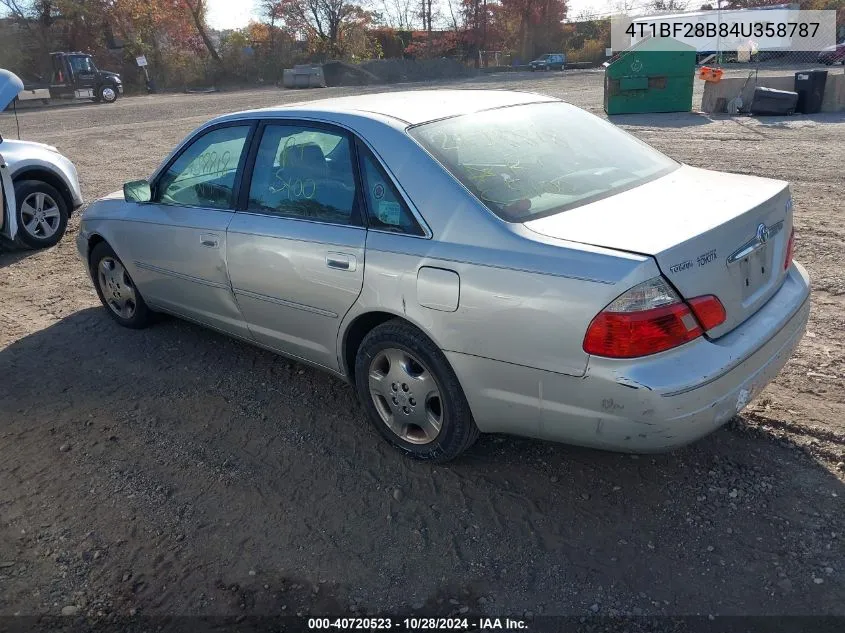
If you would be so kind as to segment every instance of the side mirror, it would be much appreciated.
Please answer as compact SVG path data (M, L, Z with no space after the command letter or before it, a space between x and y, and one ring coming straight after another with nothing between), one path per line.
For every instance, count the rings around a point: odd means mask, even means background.
M151 201L152 197L150 184L145 180L140 180L129 182L124 184L123 188L125 200L138 203L146 203Z

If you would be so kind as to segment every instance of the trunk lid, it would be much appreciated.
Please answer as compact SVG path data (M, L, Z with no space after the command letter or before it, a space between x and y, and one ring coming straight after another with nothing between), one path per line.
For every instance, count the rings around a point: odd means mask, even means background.
M793 221L791 192L788 182L706 170L684 165L668 175L635 188L575 209L524 223L531 230L550 237L653 256L663 274L686 299L711 294L719 298L726 310L726 321L706 334L713 339L725 334L754 314L778 290L786 275L783 265Z

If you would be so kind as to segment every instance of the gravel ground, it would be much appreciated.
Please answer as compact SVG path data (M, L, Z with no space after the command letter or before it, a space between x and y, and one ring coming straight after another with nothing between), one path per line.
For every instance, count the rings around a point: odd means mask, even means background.
M684 114L616 117L614 121L675 158L697 166L789 179L795 188L798 259L809 268L815 291L809 333L781 375L737 420L691 447L664 456L629 456L496 436L484 437L463 460L435 467L406 460L385 445L368 425L350 387L327 375L172 318L141 332L121 329L104 314L74 250L77 217L60 245L38 253L0 252L0 614L84 614L100 618L137 614L420 613L561 614L834 614L845 615L845 463L845 278L842 267L845 115L821 115L761 120ZM126 98L112 106L67 106L19 113L22 137L56 145L77 163L87 201L151 172L178 140L212 115L234 110L364 91L356 88L301 92L261 91ZM601 110L601 73L575 72L545 75L515 74L449 84L533 90L559 96L597 113ZM4 114L0 131L13 137L14 120Z

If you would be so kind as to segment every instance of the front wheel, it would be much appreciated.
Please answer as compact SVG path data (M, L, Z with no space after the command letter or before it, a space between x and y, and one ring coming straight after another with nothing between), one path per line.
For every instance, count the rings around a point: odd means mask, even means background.
M118 92L116 88L110 85L104 85L99 88L97 93L97 97L101 102L108 103L113 103L117 101L118 97Z
M355 379L357 392L371 422L386 440L410 457L433 462L444 462L454 459L470 447L478 439L479 431L474 421L466 398L455 374L441 350L416 327L397 319L385 323L373 329L360 344L355 363Z
M147 326L152 318L152 314L122 263L113 250L107 243L101 242L92 250L89 262L91 274L98 296L112 318L125 328L140 329Z
M17 207L18 234L15 238L19 245L35 249L50 247L59 242L65 232L69 216L67 203L62 195L52 186L42 181L25 180L15 183L14 187Z

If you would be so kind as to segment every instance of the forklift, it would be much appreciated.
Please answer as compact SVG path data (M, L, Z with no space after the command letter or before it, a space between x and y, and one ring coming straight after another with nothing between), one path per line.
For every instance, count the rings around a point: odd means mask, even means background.
M98 69L91 55L83 52L54 52L49 54L51 59L51 76L49 84L37 83L26 85L17 98L21 101L35 100L39 99L46 103L50 99L90 100L99 103L114 103L123 92L123 84L119 74Z

